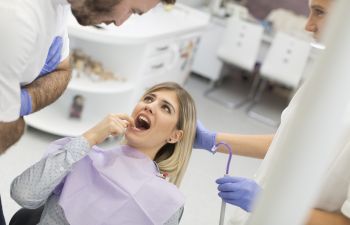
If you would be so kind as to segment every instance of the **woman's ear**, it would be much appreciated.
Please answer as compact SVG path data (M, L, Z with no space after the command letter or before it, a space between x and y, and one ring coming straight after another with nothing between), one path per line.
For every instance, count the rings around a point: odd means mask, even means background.
M168 143L172 143L172 144L176 143L182 139L183 135L183 131L181 130L175 130L172 134L168 139L167 141Z

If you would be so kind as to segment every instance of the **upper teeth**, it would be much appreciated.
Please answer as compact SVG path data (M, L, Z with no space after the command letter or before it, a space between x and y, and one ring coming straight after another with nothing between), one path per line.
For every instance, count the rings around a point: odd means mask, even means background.
M146 117L142 116L140 116L139 119L144 121L148 123L149 123L148 119Z

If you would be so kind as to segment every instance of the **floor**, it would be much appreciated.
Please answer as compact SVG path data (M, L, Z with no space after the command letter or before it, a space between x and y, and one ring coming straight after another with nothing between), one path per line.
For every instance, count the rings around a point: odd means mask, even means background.
M183 181L181 188L186 197L185 211L180 225L192 225L196 224L207 225L217 224L219 220L221 201L217 195L215 180L223 175L227 157L228 156L220 153L213 155L203 150L195 150L193 152L188 170ZM210 100L203 96L204 91L209 88L210 84L208 80L196 75L191 75L185 86L187 90L191 93L196 102L198 110L198 117L209 129L214 130L244 134L269 134L275 132L276 127L266 125L247 116L245 107L235 110L230 110L215 102ZM42 153L50 142L58 138L57 136L51 135L32 128L28 128L21 140L4 154L0 158L0 191L3 203L5 216L8 223L13 214L20 208L10 197L9 194L10 184L13 179L24 170L42 157ZM243 95L249 87L248 82L235 78L231 78L225 81L220 91L212 93L221 98L232 100L236 100ZM252 177L260 164L260 160L237 156L234 156L231 165L231 174L241 176ZM269 104L268 109L260 109L278 119L278 118L284 106L280 106L279 103L273 104L276 100L268 100ZM226 215L229 215L233 207L228 205Z

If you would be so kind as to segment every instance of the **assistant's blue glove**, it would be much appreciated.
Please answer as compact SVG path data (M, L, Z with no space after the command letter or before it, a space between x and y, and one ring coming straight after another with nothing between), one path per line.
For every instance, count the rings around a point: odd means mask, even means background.
M40 73L39 72L39 77L50 73L56 69L60 62L61 58L61 50L62 52L63 41L62 37L56 36L53 41L49 49L48 54L46 59L45 64L42 69Z
M216 137L217 133L215 132L210 131L204 127L204 125L198 120L197 119L196 130L196 135L195 140L193 146L194 148L203 149L207 150L211 152L212 147L216 144Z
M225 202L239 207L243 209L248 212L251 212L252 208L257 197L261 190L261 188L254 180L241 177L232 177L227 175L222 178L215 180L218 185L219 195Z
M32 111L32 101L31 97L28 92L27 89L23 88L21 90L21 101L20 116L22 116L29 115Z

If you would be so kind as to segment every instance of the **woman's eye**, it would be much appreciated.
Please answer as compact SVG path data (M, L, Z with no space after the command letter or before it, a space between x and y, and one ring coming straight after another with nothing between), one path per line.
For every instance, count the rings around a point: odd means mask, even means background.
M153 98L149 96L147 96L144 98L144 102L147 103L151 103L153 100Z
M163 105L162 107L167 113L171 113L170 107L166 105Z

